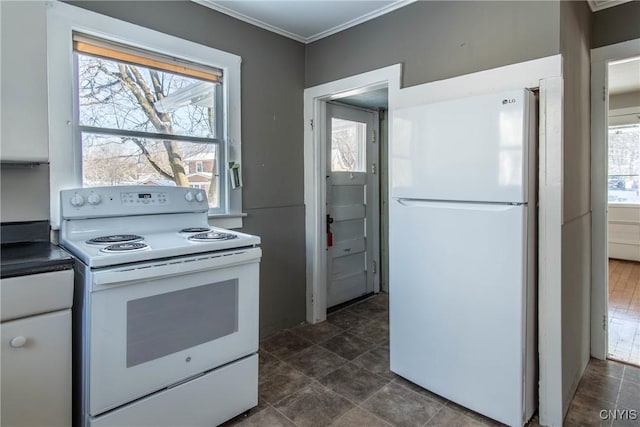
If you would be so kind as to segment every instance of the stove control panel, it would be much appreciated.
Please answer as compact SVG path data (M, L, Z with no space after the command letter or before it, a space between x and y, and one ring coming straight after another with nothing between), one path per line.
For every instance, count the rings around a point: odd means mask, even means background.
M123 205L133 205L164 204L169 203L169 199L166 193L162 192L149 191L147 192L125 192L121 193L121 201Z
M135 186L120 186L83 188L60 191L62 218L84 218L170 213L205 212L209 209L206 193L203 189L179 187L133 185Z

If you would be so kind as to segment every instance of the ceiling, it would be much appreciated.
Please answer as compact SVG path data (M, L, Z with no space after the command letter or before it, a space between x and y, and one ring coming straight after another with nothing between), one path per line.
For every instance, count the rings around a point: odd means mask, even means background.
M417 0L264 0L229 0L225 1L211 0L191 0L197 3L233 17L292 39L305 43L310 43L385 14L412 3ZM592 11L597 11L625 3L632 0L587 0Z
M387 88L383 88L336 99L336 101L355 106L372 110L387 109L388 105L388 93Z
M367 21L412 3L417 0L395 0L391 1L373 0L327 0L323 1L311 0L239 0L227 1L205 0L191 0L197 3L257 26L304 43L309 43Z

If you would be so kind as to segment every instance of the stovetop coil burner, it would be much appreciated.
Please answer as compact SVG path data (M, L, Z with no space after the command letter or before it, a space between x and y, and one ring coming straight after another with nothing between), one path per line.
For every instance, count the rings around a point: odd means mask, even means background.
M143 236L128 234L124 235L122 234L120 235L116 235L102 236L91 239L86 242L92 244L106 244L111 245L119 243L130 243L139 242L143 240Z
M181 230L180 229L180 233L200 233L209 232L211 229L207 227L188 227L190 228L185 228Z
M206 242L207 241L215 241L230 240L238 237L237 235L229 233L210 231L211 232L199 233L189 237L189 240Z
M105 247L100 251L107 253L117 253L137 251L148 249L149 247L146 243L132 242L127 242L125 243L121 243L110 245Z

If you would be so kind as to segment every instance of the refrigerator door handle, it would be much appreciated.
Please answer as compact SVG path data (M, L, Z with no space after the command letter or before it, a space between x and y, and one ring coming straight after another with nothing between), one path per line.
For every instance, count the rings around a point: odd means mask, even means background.
M394 198L401 206L414 207L435 208L482 211L497 212L502 212L525 205L524 203L500 203L486 202L464 201L449 201L445 200L439 201L424 199Z

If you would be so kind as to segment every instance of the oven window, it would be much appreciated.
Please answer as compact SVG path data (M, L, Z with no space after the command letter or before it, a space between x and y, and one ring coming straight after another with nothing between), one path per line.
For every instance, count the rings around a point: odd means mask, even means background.
M131 367L232 334L238 330L238 278L211 284L133 300L127 302L127 367Z

